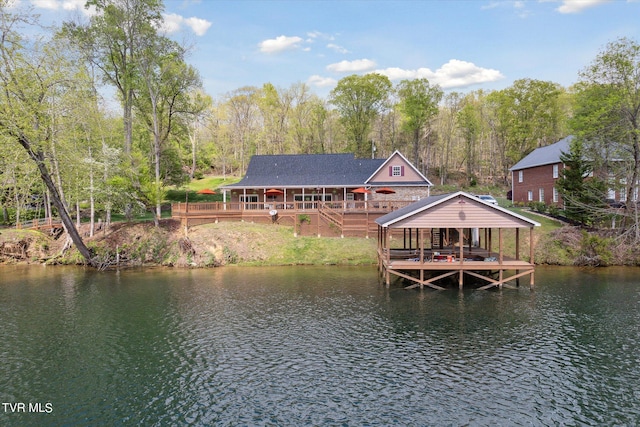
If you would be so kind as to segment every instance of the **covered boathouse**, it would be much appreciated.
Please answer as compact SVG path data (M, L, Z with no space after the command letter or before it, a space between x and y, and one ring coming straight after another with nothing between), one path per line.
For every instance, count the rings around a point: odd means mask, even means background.
M519 277L530 276L530 287L534 286L534 243L533 228L541 224L501 207L487 203L463 191L449 194L430 196L378 218L378 269L389 287L391 274L404 279L410 284L406 288L427 287L440 290L445 289L445 280L457 279L457 285L461 290L466 280L482 289L506 286L506 282L513 281L519 282ZM528 248L528 261L521 259L521 245L523 241ZM505 256L505 236L510 240L510 252L514 257ZM528 238L522 239L521 230L528 230Z

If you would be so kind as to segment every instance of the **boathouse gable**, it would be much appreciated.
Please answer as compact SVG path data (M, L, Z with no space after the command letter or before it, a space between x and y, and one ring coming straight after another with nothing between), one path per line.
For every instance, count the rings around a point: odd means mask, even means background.
M537 226L541 224L521 216L501 207L487 203L470 194L463 192L432 196L421 200L377 219L376 222L383 227L398 228L518 228Z

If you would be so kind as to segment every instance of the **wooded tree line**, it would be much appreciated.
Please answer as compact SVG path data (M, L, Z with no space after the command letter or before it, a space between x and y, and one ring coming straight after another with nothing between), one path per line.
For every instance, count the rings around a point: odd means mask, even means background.
M251 155L263 154L352 152L361 157L386 157L398 149L433 181L442 184L452 183L468 185L476 182L503 185L508 181L508 168L533 149L552 143L567 135L569 118L572 112L572 92L554 83L528 79L517 80L511 87L499 91L445 92L425 79L403 80L394 86L387 77L377 74L347 76L340 80L327 99L318 98L303 82L282 90L268 83L260 87L244 87L230 92L213 104L200 133L201 173L211 167L219 174L242 174Z
M188 49L162 34L162 0L87 0L99 12L86 23L70 22L37 38L25 36L26 30L39 24L30 10L9 9L7 0L0 0L0 201L5 222L19 220L35 206L58 212L76 245L83 245L79 236L72 236L81 207L88 206L93 230L97 210L108 223L111 213L151 209L159 216L166 189L203 174L242 175L252 155L352 152L361 157L386 157L398 149L435 183L465 185L480 183L508 185L508 168L534 149L554 142L572 132L579 136L576 140L612 148L610 154L640 161L636 116L640 93L638 42L622 39L610 44L584 73L578 85L567 89L553 82L522 78L501 91L445 92L425 79L403 80L395 85L381 74L351 75L339 81L326 100L314 94L304 82L283 89L266 82L262 87L239 87L214 100L203 91L198 72L188 64ZM117 114L101 94L106 88L115 91L120 107ZM637 163L629 180L637 182ZM616 67L627 68L624 80ZM620 142L613 149L611 137Z

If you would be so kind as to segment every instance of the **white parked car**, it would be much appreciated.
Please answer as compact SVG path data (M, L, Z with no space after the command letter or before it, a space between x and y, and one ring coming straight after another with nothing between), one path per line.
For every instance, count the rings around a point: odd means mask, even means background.
M490 195L477 195L478 198L486 202L494 205L498 205L498 203L496 199Z

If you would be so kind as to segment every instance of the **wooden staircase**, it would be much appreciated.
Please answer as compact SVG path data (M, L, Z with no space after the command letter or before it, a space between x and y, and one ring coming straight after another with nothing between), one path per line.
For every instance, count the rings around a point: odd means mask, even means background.
M440 248L443 246L442 243L442 238L441 231L438 227L438 229L432 229L431 238L431 247L434 248Z
M325 204L321 204L318 208L319 219L323 221L331 227L336 229L340 235L343 235L344 221L344 216L342 212L339 212L331 208Z

